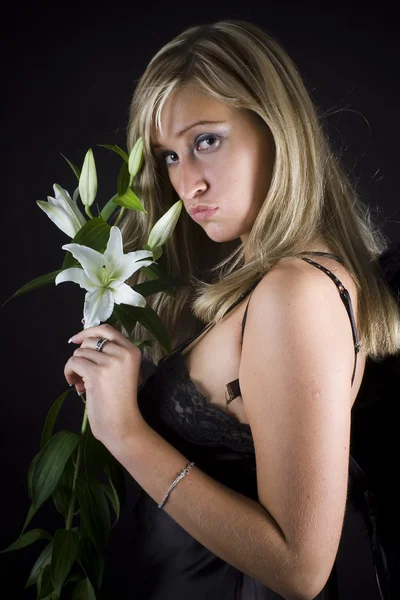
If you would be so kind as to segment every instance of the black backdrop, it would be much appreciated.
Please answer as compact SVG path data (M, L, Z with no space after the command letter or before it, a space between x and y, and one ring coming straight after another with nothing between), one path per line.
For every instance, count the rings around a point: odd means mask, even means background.
M326 116L325 125L333 144L356 183L359 193L370 207L372 216L393 243L400 241L397 182L399 96L397 26L390 8L382 2L372 8L350 3L319 7L302 3L245 3L235 6L231 2L187 4L169 1L160 4L148 3L20 3L3 13L1 42L3 79L1 210L2 275L1 304L27 281L60 267L64 252L60 247L69 240L34 203L50 194L55 181L72 192L76 179L59 153L80 165L87 149L93 146L98 167L100 207L114 192L119 159L96 144L115 143L124 147L129 102L137 79L160 46L189 25L229 18L238 18L258 23L282 43L297 64L315 103ZM1 486L2 514L1 549L17 539L28 511L27 470L34 455L38 452L42 427L49 407L66 386L62 370L72 351L66 340L81 328L83 291L75 284L64 287L50 286L13 300L1 308L2 353ZM342 539L339 556L343 598L370 600L378 597L363 522L355 515L349 514L352 524L348 537ZM128 504L111 536L105 583L113 598L135 598L134 583L129 580L130 546L133 533L128 500L135 490L127 476ZM37 542L28 548L0 556L2 598L35 598L32 589L22 594L23 584L44 542ZM58 428L79 430L82 404L71 394L61 413ZM61 518L48 502L32 520L32 527L46 527L53 531L62 525Z

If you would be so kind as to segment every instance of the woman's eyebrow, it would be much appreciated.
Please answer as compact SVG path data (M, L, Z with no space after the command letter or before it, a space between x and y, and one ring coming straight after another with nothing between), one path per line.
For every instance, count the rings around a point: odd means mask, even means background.
M177 133L175 137L179 138L180 137L189 130L194 127L198 125L220 124L223 124L227 122L225 121L216 121L204 120L200 120L186 127L179 132ZM159 144L152 144L151 147L153 150L159 148L163 148L165 147Z

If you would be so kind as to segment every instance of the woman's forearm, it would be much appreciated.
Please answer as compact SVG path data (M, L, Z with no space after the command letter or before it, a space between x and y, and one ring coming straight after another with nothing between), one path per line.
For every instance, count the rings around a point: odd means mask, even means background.
M246 574L256 579L288 600L300 600L316 597L299 591L297 582L301 580L301 574L296 567L295 554L286 542L280 529L269 513L257 502L215 480L195 465L190 471L171 491L164 505L160 510L164 510L195 539L220 558ZM165 493L173 481L190 461L146 423L137 435L129 440L110 450L136 481L158 505L161 502Z

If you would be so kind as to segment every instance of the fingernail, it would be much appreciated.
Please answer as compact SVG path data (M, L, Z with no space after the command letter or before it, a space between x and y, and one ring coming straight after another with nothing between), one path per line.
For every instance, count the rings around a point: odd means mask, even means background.
M80 396L84 394L86 392L84 391L80 391L82 392L77 391L78 395Z
M71 383L69 383L70 388L72 386L74 385Z
M68 341L68 343L70 343L74 341L75 336L72 336Z

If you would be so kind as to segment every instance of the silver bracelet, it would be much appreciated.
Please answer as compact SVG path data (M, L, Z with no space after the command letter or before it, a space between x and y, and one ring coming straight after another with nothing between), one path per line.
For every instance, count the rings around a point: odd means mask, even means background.
M194 462L190 462L187 466L188 467L184 468L180 474L173 482L169 487L163 498L163 499L159 505L158 503L158 508L162 508L168 496L171 491L184 476L188 474L190 470L195 463Z

